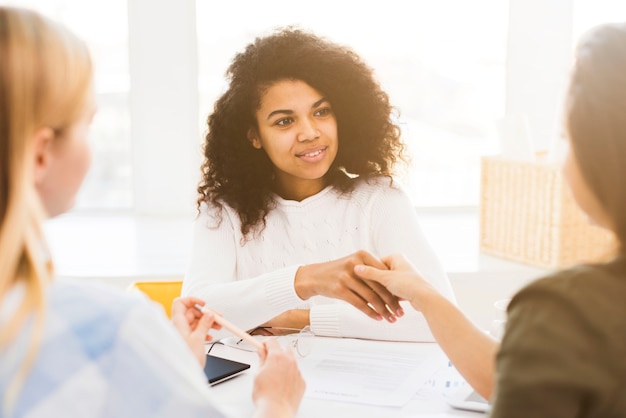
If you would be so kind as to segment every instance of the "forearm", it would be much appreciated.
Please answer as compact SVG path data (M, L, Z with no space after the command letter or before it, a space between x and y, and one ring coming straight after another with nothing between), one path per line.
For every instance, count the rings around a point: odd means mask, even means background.
M185 278L186 282L183 291L183 295L192 295L203 299L210 308L220 313L231 322L243 329L251 329L273 318L286 310L291 309L302 303L293 290L293 276L298 266L294 266L263 275L256 278L234 281L217 283L206 280L195 279L191 277ZM228 331L223 330L210 333L217 339L229 335ZM212 276L209 272L207 276Z
M433 293L426 301L422 301L420 307L430 327L431 332L443 350L459 372L478 393L486 399L490 399L495 385L495 357L499 347L498 342L474 325L459 309L448 300L439 294Z
M256 409L253 418L291 418L295 416L296 412L287 402L274 401L263 399L256 401Z
M284 312L261 325L264 327L268 327L289 328L290 331L294 329L301 329L311 324L310 323L309 315L310 311L309 309L291 309ZM271 332L276 336L276 332Z

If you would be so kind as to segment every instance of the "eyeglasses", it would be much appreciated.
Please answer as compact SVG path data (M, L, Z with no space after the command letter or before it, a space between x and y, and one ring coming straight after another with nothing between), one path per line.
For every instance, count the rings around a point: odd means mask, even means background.
M250 335L261 335L278 339L279 343L286 341L289 347L300 357L306 357L311 353L314 342L314 334L309 325L301 329L282 327L262 327L258 327L250 331ZM222 344L235 348L241 349L247 351L256 351L256 348L237 337L232 337L221 340Z

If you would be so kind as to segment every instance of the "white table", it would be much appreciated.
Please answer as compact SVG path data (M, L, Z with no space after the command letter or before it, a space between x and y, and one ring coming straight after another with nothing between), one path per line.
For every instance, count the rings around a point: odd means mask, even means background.
M421 390L419 395L417 394L402 408L376 406L354 403L309 398L305 396L300 407L297 417L302 418L309 417L313 418L350 417L366 418L381 417L387 418L400 417L442 418L447 417L471 417L478 418L486 416L480 413L456 410L449 406L438 392ZM251 368L242 374L212 387L224 411L233 417L248 417L252 415L254 409L251 397L253 381L258 365L258 359L256 353L241 350L217 344L210 350L213 355L251 364ZM439 345L432 343L405 343L336 338L315 337L314 347L310 355L304 358L299 358L298 361L304 377L307 381L307 374L313 364L317 362L332 349L339 346L356 350L378 348L383 350L387 347L400 345L415 351L416 356L432 357L433 353L441 353ZM417 393L419 388L415 388Z
M57 276L62 277L99 281L125 290L131 282L139 280L181 280L188 265L193 233L193 217L168 219L126 215L114 215L101 216L75 213L61 216L46 222L45 229L53 256ZM478 213L474 212L462 213L419 213L421 225L450 278L460 308L481 328L489 330L494 316L493 303L497 300L509 297L530 280L547 274L545 270L481 254L478 247L479 239Z

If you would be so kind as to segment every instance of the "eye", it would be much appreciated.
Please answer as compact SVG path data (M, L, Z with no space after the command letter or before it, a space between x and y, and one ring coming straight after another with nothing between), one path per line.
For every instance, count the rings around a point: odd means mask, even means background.
M324 107L315 111L314 115L317 116L327 116L332 114L332 109L329 107Z
M289 117L285 118L282 118L277 120L274 124L278 126L287 126L293 123L293 118Z

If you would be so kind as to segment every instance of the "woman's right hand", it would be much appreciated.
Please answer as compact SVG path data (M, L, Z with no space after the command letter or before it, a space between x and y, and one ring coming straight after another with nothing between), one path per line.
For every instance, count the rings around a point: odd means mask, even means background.
M296 273L294 284L296 292L300 298L305 300L316 295L320 295L343 300L351 304L372 318L378 320L385 319L390 322L395 322L397 316L402 316L403 312L399 303L399 299L379 283L361 278L354 273L355 266L364 264L379 269L385 269L389 268L379 259L366 251L359 251L348 256L332 261L308 265L300 267Z
M206 354L205 341L210 341L212 337L207 334L210 329L220 330L222 326L215 322L213 313L207 312L202 312L196 307L197 305L204 306L205 302L200 298L190 297L179 297L174 300L172 304L172 311L171 320L174 326L181 335L202 367L206 360Z
M295 358L292 352L283 349L275 339L264 340L265 351L259 352L260 360L260 369L254 381L252 397L257 409L254 417L290 418L295 416L304 393L305 387L305 382L300 372Z
M402 254L395 254L381 259L385 265L385 269L381 269L363 264L355 267L355 274L363 279L378 282L392 293L402 299L408 300L415 309L423 312L424 304L429 298L429 296L440 296L439 292L417 272L416 268Z

